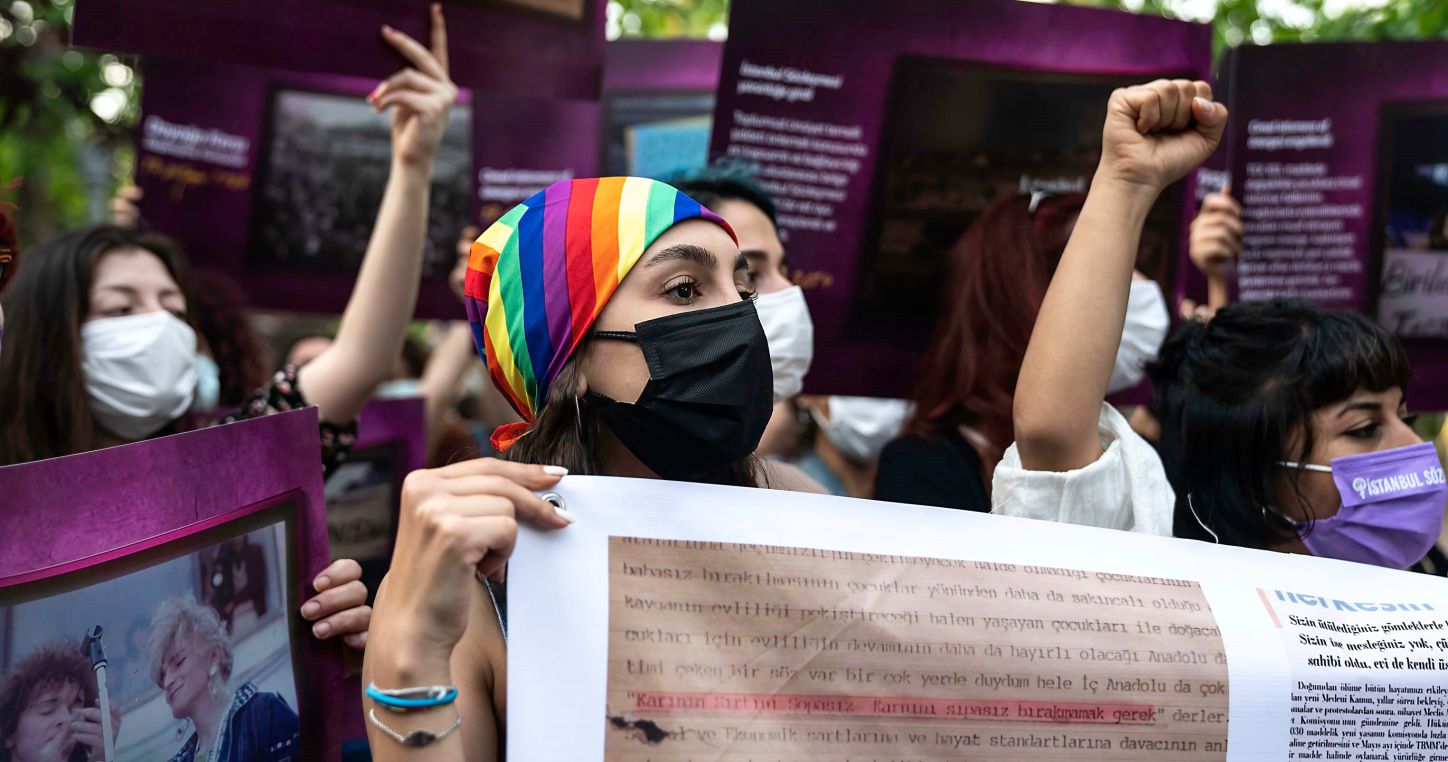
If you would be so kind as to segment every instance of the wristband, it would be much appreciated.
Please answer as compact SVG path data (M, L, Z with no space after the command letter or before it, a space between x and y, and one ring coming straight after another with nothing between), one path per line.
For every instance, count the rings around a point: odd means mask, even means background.
M451 704L457 699L458 691L455 686L442 685L386 690L377 688L375 684L369 684L365 692L366 696L387 710L400 713L415 710L430 709Z
M460 727L463 718L459 715L447 729L437 733L424 730L416 730L404 735L387 726L376 716L375 709L371 709L368 714L370 722L398 743L411 748L421 748L432 744L449 736Z

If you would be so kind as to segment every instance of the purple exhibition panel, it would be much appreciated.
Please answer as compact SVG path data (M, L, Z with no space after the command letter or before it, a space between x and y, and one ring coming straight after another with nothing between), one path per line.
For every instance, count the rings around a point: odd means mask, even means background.
M375 113L364 99L376 80L295 73L211 63L150 59L144 62L145 83L135 179L145 192L141 214L148 227L180 239L194 264L226 274L242 286L257 308L339 314L349 298L365 250L391 164L389 115ZM420 317L462 319L462 307L447 285L459 233L471 220L483 224L502 213L480 219L495 198L524 199L554 176L592 173L595 169L597 103L465 93L453 113L435 164L423 275L416 314Z
M815 325L815 362L805 387L812 392L905 397L940 308L948 251L983 207L1006 192L1081 192L1095 169L1107 97L1114 87L1164 76L1209 77L1211 32L1207 26L1112 11L996 0L912 0L888 3L832 0L734 0L710 153L754 163L780 205L780 220L796 281L806 289ZM1175 291L1175 271L1190 206L1184 185L1169 190L1149 221L1139 268Z
M1448 243L1448 41L1243 46L1225 76L1231 77L1231 170L1234 193L1243 204L1245 233L1237 286L1240 298L1254 301L1295 295L1329 307L1359 310L1373 316L1407 344L1416 370L1408 401L1415 409L1448 409Z
M380 29L386 23L425 43L429 33L428 0L218 0L80 0L75 13L73 44L119 52L382 79L396 72L404 63L398 53L381 38ZM537 97L597 98L602 74L604 0L452 0L443 3L448 25L450 66L454 81L463 87Z
M482 227L491 224L512 207L558 180L596 176L598 172L598 136L600 109L598 101L529 98L487 93L475 93L473 103L473 159L476 172L474 180L474 218ZM461 303L453 296L449 316L464 320Z
M697 39L623 39L606 44L603 88L605 92L650 91L713 91L717 88L724 43Z
M167 670L181 670L178 654L194 645L186 638L204 638L230 655L225 672L210 677L212 695L232 695L234 702L256 701L273 723L263 733L269 746L290 748L297 759L337 759L346 687L339 645L316 642L296 611L313 593L309 581L329 564L317 415L313 408L72 456L0 468L0 492L7 496L0 517L0 672L14 670L56 648L80 650L95 659L100 647L108 660L104 678L112 716L121 718L113 740L120 759L168 759L186 743L198 705L182 682L170 683Z

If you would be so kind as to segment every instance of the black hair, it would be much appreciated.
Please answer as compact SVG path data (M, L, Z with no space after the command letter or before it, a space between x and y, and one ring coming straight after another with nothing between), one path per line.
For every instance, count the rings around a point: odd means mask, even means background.
M1448 208L1436 214L1432 219L1429 231L1429 249L1436 251L1441 251L1448 250L1448 237L1444 233L1444 228L1448 223Z
M1305 462L1315 443L1310 417L1316 409L1345 400L1361 389L1378 392L1407 386L1412 370L1402 345L1380 326L1358 313L1321 309L1298 299L1236 304L1223 309L1207 324L1189 320L1176 327L1147 371L1155 388L1154 408L1163 425L1159 449L1169 481L1176 493L1175 536L1210 540L1199 519L1225 544L1265 549L1297 537L1295 526L1275 504L1279 486L1290 485L1309 520L1311 512L1297 485L1301 470L1281 467L1279 461Z
M733 200L743 201L760 209L777 228L777 207L769 192L761 185L752 167L732 161L722 160L705 167L683 172L668 178L666 182L707 208L717 212L717 207L722 201Z

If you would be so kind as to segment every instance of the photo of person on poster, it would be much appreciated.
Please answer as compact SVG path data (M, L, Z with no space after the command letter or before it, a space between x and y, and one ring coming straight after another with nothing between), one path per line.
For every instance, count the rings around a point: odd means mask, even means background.
M226 760L273 760L280 762L294 758L299 740L298 714L277 693L261 692L250 681L230 690L235 670L235 655L225 628L215 609L197 603L194 599L179 597L162 602L156 613L148 642L151 674L176 719L189 721L194 729L172 761L177 762L222 762Z
M200 545L181 540L181 553L162 547L126 564L119 575L104 565L41 581L0 589L0 762L119 762L259 760L299 760L301 737L293 646L289 627L287 523L275 522L249 530L213 530ZM110 749L105 749L102 714L109 714Z
M57 640L42 646L21 660L0 684L0 762L84 762L104 757L103 734L96 676L90 660L82 651L77 641ZM112 707L112 733L119 733L122 720Z

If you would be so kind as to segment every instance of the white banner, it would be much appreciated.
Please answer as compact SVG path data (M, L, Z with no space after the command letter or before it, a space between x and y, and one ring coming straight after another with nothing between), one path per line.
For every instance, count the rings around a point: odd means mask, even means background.
M508 759L515 760L874 762L953 759L1448 760L1448 580L1336 561L949 510L791 493L638 480L569 476L557 491L578 522L556 533L522 532L509 571Z

